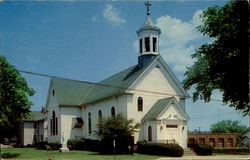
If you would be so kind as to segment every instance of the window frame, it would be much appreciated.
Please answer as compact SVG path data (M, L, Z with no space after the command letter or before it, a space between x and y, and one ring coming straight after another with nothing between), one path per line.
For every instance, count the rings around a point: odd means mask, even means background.
M142 97L138 97L137 100L137 110L138 112L142 112L143 110L143 98Z

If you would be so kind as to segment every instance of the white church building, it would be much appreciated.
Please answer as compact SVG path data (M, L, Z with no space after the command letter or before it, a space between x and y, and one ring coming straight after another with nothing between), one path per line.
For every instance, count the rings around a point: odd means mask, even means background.
M99 118L107 117L121 113L128 119L134 119L134 123L139 123L140 127L134 135L135 144L139 140L145 140L149 142L160 143L176 143L185 149L187 146L187 124L189 117L185 110L185 99L188 98L188 94L184 89L174 74L160 55L159 47L159 43L161 31L152 21L148 9L146 19L144 25L137 30L139 51L138 56L138 63L97 83L92 83L59 78L51 78L47 97L46 106L47 115L45 119L45 125L48 143L57 141L61 143L66 143L68 139L76 139L80 138L97 139L95 133L98 129L96 124Z

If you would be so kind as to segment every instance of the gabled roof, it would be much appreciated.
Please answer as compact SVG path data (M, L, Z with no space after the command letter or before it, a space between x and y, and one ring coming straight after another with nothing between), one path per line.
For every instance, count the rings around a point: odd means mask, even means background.
M39 121L44 119L45 118L45 114L44 114L39 111L33 111L31 112L30 112L28 116L23 120L26 121Z
M145 115L142 119L142 121L153 120L157 120L158 117L169 108L171 103L173 102L178 105L177 106L178 108L186 119L189 119L189 117L184 110L183 107L179 107L181 106L176 100L174 97L168 97L170 98L161 99L156 102L152 107Z
M161 65L166 74L170 77L172 84L176 86L177 87L175 87L178 94L178 95L175 96L179 96L183 98L188 98L189 96L188 94L184 89L179 81L175 75L171 70L170 68L160 55L159 55L149 64L148 65L148 66L143 72L131 85L129 88L133 88L135 87L137 82L144 76L147 74L145 73L143 73L149 71L154 67L155 67L159 64Z
M52 83L55 90L55 95L57 98L59 104L62 105L79 105L81 101L88 93L94 85L94 84L89 83L85 83L80 81L65 79L52 77L51 82Z
M118 73L110 77L109 77L98 83L94 83L88 82L65 79L53 77L51 79L46 107L48 107L48 103L52 87L53 84L55 91L55 95L60 106L61 105L76 106L80 105L84 105L96 102L96 101L100 100L125 93L129 93L127 89L133 87L131 86L141 78L144 73L152 67L154 63L158 60L163 63L165 67L164 67L167 72L173 80L181 92L181 96L188 97L187 92L183 89L181 85L175 76L160 55L159 55L150 63L142 68L138 67L138 65L133 66Z

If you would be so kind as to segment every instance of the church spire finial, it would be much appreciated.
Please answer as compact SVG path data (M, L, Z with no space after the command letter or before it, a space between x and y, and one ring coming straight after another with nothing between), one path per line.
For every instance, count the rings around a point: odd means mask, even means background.
M148 8L152 5L148 0L147 3L144 4L147 6L147 15L150 15L150 9Z

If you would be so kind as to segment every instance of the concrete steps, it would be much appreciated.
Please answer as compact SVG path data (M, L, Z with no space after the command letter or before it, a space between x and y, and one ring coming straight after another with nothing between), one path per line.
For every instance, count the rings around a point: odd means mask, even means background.
M184 154L182 155L187 156L196 156L196 154L193 150L189 148L185 148L184 150Z

